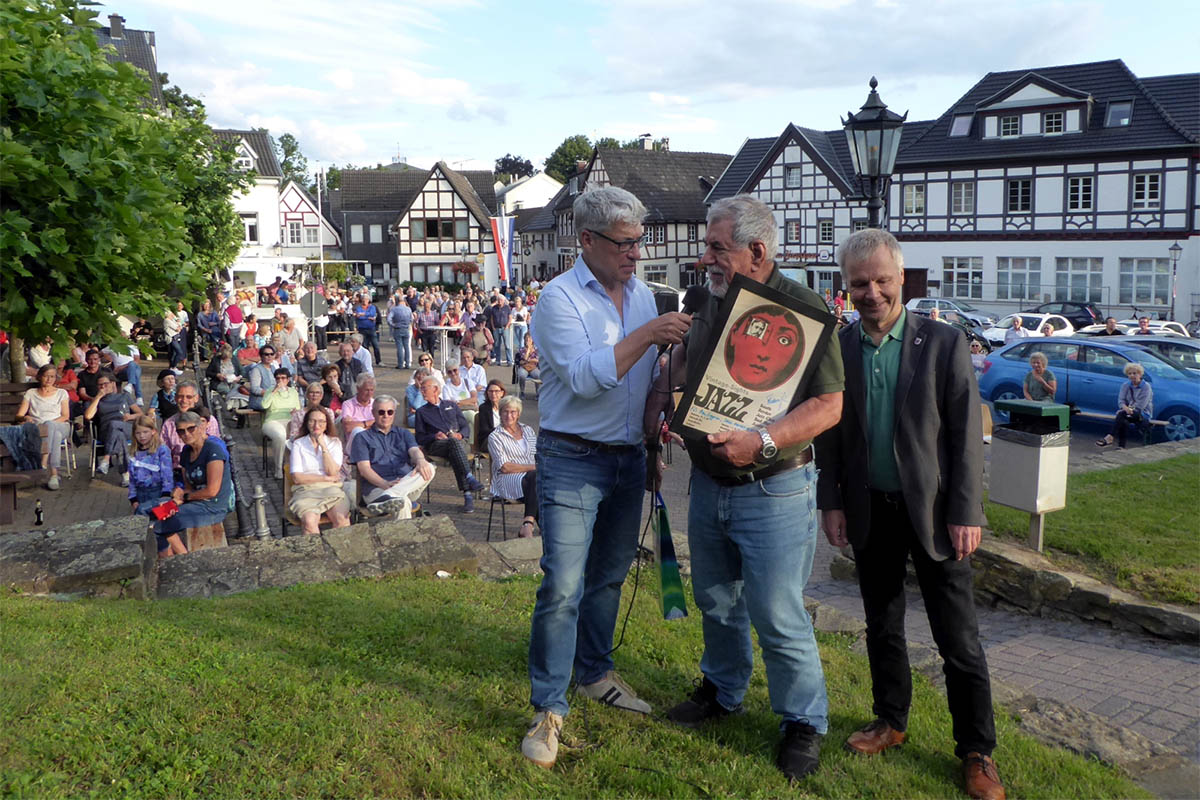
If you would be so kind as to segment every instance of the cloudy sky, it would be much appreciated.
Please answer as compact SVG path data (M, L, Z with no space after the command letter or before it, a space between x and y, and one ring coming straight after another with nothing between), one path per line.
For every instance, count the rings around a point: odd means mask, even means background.
M187 92L203 99L214 127L266 127L275 135L294 133L311 165L385 163L398 156L425 168L440 159L460 168L490 168L496 158L511 152L540 165L565 137L579 133L628 139L643 133L670 137L672 149L734 153L746 137L776 136L788 122L824 130L839 128L839 116L863 104L870 76L877 76L884 101L913 120L937 117L987 72L1120 58L1141 77L1196 71L1200 6L1184 2L1109 0L728 0L604 0L600 2L490 2L483 0L119 0L100 7L102 18L120 12L129 27L156 31L160 69Z

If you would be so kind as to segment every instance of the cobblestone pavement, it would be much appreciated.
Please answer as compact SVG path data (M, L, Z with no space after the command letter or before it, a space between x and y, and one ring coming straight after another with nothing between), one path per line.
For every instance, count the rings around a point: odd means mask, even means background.
M980 608L979 615L981 634L993 676L1039 697L1066 702L1109 719L1116 726L1127 727L1190 758L1200 761L1200 644L1173 644L1095 624L1035 617L998 609ZM128 514L128 504L114 474L89 478L86 447L80 450L80 467L59 493L30 488L22 491L17 523L0 529L0 533L31 528L34 496L42 498L48 525ZM1071 449L1070 470L1074 473L1150 461L1184 452L1200 452L1200 440L1119 451L1095 449L1090 433L1081 431ZM441 469L432 485L426 510L448 514L468 541L483 542L487 536L489 502L477 502L474 515L462 514L462 499L449 469ZM269 496L268 517L274 536L279 534L280 483L262 472L258 426L231 431L244 481L250 487L261 483ZM818 545L808 596L861 619L863 611L855 584L831 579L828 565L835 551L822 540ZM688 458L681 448L672 447L672 461L663 488L682 565L687 570ZM908 593L908 639L933 645L919 594ZM410 376L391 365L377 368L378 392L401 396ZM537 402L531 395L525 404L522 421L537 428ZM522 514L518 507L507 507L509 536L515 535ZM511 379L511 368L488 367L488 378ZM501 537L498 506L492 532L493 539ZM160 364L146 365L146 376L156 375Z

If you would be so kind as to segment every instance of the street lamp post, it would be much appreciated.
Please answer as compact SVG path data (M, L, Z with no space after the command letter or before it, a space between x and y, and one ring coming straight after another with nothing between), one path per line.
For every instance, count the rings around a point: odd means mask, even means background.
M1172 265L1171 283L1170 319L1175 320L1176 283L1177 275L1177 265L1182 252L1182 248L1177 241L1168 249Z
M842 120L856 175L865 182L868 201L868 226L875 228L882 228L881 213L883 205L883 194L893 171L900 142L903 123L907 116L907 112L902 116L890 111L876 92L877 80L873 76L869 83L871 90L867 100L856 115L848 113L848 119Z

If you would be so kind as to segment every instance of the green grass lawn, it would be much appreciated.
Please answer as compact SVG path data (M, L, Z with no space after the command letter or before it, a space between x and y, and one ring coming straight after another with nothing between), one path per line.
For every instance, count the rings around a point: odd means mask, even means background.
M1069 476L1066 508L1046 515L1044 540L1047 557L1059 564L1156 601L1192 605L1200 603L1200 454L1189 454L1161 461ZM984 512L995 534L1027 542L1029 514L987 501Z
M962 797L944 698L919 677L908 745L882 757L867 760L842 751L841 740L870 717L869 677L865 658L849 653L850 639L831 635L820 639L833 713L818 775L791 789L772 763L777 727L759 664L746 704L749 713L701 733L676 728L658 716L640 717L576 699L565 730L570 743L552 772L524 762L518 746L529 718L526 648L536 580L525 578L495 584L464 576L453 580L405 579L348 582L259 592L212 600L58 602L10 595L0 598L0 791L2 797L425 797L754 797L935 798ZM645 574L617 666L659 713L688 694L702 647L698 618L664 624ZM1046 747L1019 733L1011 717L998 715L999 747L995 754L1012 798L1148 797L1109 767Z

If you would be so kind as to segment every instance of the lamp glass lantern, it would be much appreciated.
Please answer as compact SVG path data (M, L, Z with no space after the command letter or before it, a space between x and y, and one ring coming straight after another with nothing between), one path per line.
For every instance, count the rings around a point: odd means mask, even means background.
M899 115L889 110L876 91L878 82L873 76L869 84L871 90L867 99L857 114L848 113L847 119L842 120L853 165L857 176L867 184L869 223L871 227L881 227L880 216L882 205L882 194L894 169L902 134L902 126L908 114Z

